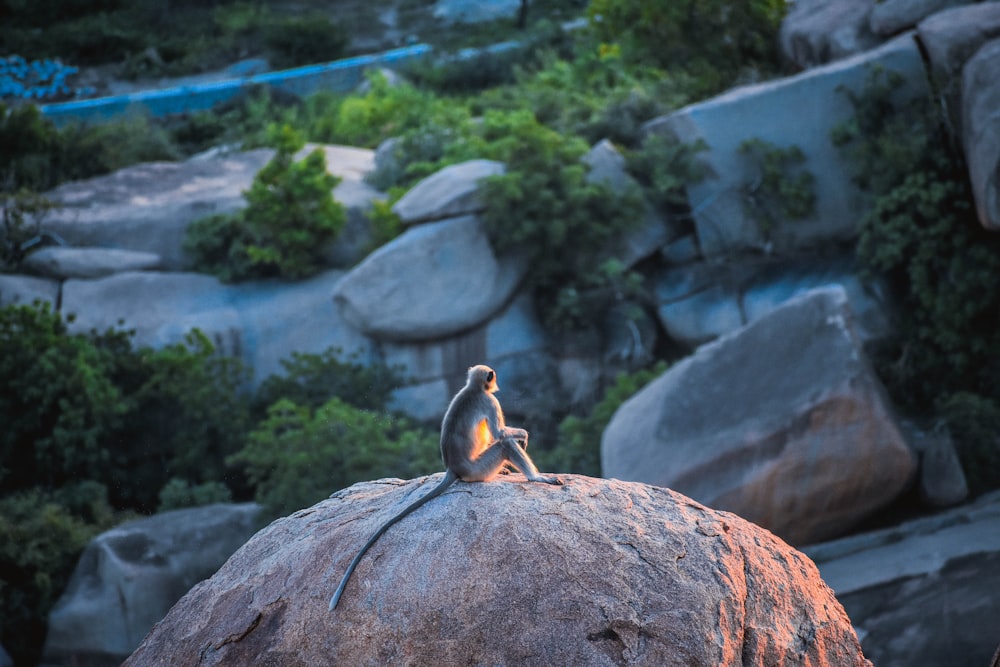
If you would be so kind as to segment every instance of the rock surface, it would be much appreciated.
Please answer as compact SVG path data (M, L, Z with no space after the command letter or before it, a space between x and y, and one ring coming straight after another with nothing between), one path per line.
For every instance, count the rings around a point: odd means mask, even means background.
M921 20L942 10L959 5L968 4L968 0L882 0L875 3L871 10L869 18L870 28L875 34L885 36L892 35L903 30L915 27Z
M384 343L379 346L382 358L389 367L403 366L406 377L414 383L398 389L393 393L392 407L423 421L440 422L451 399L465 383L469 367L487 359L498 374L500 389L499 397L507 415L521 415L556 389L544 380L552 375L545 370L552 364L547 348L548 340L535 315L533 301L528 294L517 298L499 313L475 329L451 337L420 343Z
M28 255L21 266L30 273L58 279L103 277L117 272L157 269L161 264L160 257L156 253L132 251L110 248L50 247L43 248Z
M933 75L945 82L960 75L963 65L984 43L1000 35L1000 2L981 2L953 8L939 12L922 21L918 26L918 37L927 56Z
M477 159L445 167L417 183L393 205L392 210L404 224L412 224L479 213L483 208L477 195L479 179L504 173L505 167L502 163L484 159Z
M48 303L54 309L59 299L60 286L57 281L49 279L18 275L0 274L0 306L5 306L13 304L30 304L37 300Z
M602 437L602 469L605 476L669 486L713 506L729 510L771 530L795 545L836 537L865 516L894 499L912 481L916 461L901 434L851 324L847 298L842 288L825 288L798 296L758 321L701 348L666 371L618 408Z
M867 209L868 203L852 179L853 170L830 139L831 129L855 115L844 88L858 92L869 79L871 67L878 66L897 71L905 83L893 92L900 103L929 93L923 60L912 36L904 35L875 50L793 76L756 85L737 88L712 99L697 103L646 124L646 132L667 133L686 143L703 140L709 147L697 156L708 168L710 176L687 187L700 248L705 258L760 251L784 254L852 239L856 233L855 225ZM740 148L747 140L758 140L782 148L797 147L805 157L801 167L814 175L815 213L802 219L778 219L767 229L748 211L746 189L757 178L756 169Z
M1000 586L1000 493L994 492L966 506L894 527L806 548L824 578L844 605L861 638L866 655L879 667L980 667L988 665L996 645L1000 622L1000 598L995 594Z
M855 326L860 337L866 342L885 338L891 331L888 303L881 285L876 281L866 286L852 271L849 262L819 258L804 258L792 261L701 262L668 269L654 278L653 289L657 306L656 312L661 324L674 341L692 348L735 330L768 314L793 297L819 287L839 285L845 289L855 318Z
M176 271L190 266L182 248L185 231L191 222L209 215L234 212L246 206L242 192L250 187L256 174L275 154L270 148L242 152L221 152L174 163L162 162L138 164L107 175L65 184L46 194L63 206L48 212L43 222L43 230L56 233L73 246L93 246L156 253L161 257L164 269ZM334 197L347 206L348 227L357 226L359 217L378 193L361 181L365 169L371 169L374 163L372 151L352 147L322 146L327 158L327 171L344 179L333 191ZM339 252L353 258L349 249Z
M511 299L528 269L525 263L514 257L496 258L480 220L473 215L414 226L369 256L345 276L334 288L333 297L345 319L362 332L378 339L394 341L417 341L450 336L479 325L496 313Z
M878 38L871 33L869 26L869 15L875 5L874 0L799 0L793 3L780 28L779 35L779 45L784 58L802 68L813 67L869 49L878 44Z
M271 664L292 665L467 665L683 665L687 667L729 665L817 665L845 667L867 665L850 622L808 559L765 531L726 513L711 510L665 488L566 475L564 488L526 483L519 474L491 483L460 483L383 536L357 568L336 611L328 612L327 603L349 559L380 523L440 479L438 475L411 481L385 480L355 485L318 504L271 524L236 553L214 577L190 590L125 663L128 667Z
M134 345L158 348L182 342L190 330L197 327L203 331L221 353L240 358L254 369L254 382L258 383L271 374L283 372L280 361L291 356L291 352L320 353L331 347L340 348L344 354L358 353L361 364L370 357L372 343L343 321L329 299L330 292L344 274L340 271L331 270L308 279L293 283L270 281L225 285L212 276L190 273L127 272L96 280L70 280L63 285L62 312L77 315L70 331L86 332L93 328L102 331L122 321L125 328L135 329Z
M233 505L220 504L168 512L126 523L96 537L86 548L63 595L50 613L43 662L49 664L117 665L136 648L155 623L195 584L213 574L237 548L254 534L260 507L254 503Z
M1000 39L985 43L965 65L963 72L962 94L963 102L963 139L970 180L980 223L987 229L1000 230L1000 113L1000 77L996 76L1000 69Z

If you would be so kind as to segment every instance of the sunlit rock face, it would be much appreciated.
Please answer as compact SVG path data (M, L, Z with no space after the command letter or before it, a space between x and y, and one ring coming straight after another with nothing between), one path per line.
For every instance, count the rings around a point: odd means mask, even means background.
M335 612L328 611L328 601L351 557L380 524L440 480L438 475L409 481L387 480L358 484L317 505L275 522L260 532L209 580L189 591L125 664L131 666L240 665L623 665L692 666L747 665L868 666L849 620L810 560L771 534L728 513L714 511L670 490L639 484L567 475L563 487L528 483L518 474L488 483L460 483L389 530L360 563Z
M713 506L726 509L770 529L794 544L805 544L837 536L871 512L893 500L913 479L916 459L904 441L881 386L867 360L854 327L845 291L837 286L810 291L791 300L751 324L698 349L624 403L615 414L602 436L602 472L607 476L668 486Z

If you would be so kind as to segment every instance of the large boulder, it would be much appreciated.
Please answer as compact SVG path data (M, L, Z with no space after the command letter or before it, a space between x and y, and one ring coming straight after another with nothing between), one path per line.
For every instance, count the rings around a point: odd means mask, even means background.
M72 246L93 246L155 253L161 257L163 269L175 271L190 267L183 250L183 241L187 227L194 221L212 214L232 213L247 206L242 193L250 187L256 174L275 154L270 148L242 152L218 152L180 162L159 162L134 165L107 175L65 184L46 194L62 206L48 212L43 221L43 230L57 234ZM361 232L355 231L372 200L381 195L361 181L365 169L373 166L373 151L348 147L323 147L327 157L327 171L344 179L332 192L348 209L348 228L356 236ZM353 247L344 249L331 248L331 256L345 261L360 259L360 251ZM352 241L354 245L363 245L364 241Z
M76 314L71 331L103 330L119 325L135 330L135 345L159 348L181 342L194 327L202 330L221 353L240 358L253 369L255 383L283 370L280 362L293 352L320 353L331 347L340 348L344 354L359 354L362 362L370 358L373 344L342 320L329 300L329 293L344 274L340 271L330 270L312 278L294 283L267 281L225 286L212 276L190 273L125 272L96 280L68 280L63 287L62 312Z
M187 593L124 664L130 667L269 664L294 665L646 665L694 667L744 664L868 666L849 620L809 560L767 532L727 513L714 511L664 488L568 475L563 488L527 483L520 474L490 483L460 483L387 532L361 562L336 610L328 612L328 602L349 560L381 523L441 479L439 475L407 481L389 480L357 484L312 507L270 524L234 555L216 575Z
M333 298L346 320L368 336L391 341L417 341L451 336L479 325L495 314L510 300L529 268L521 258L513 256L499 258L495 255L480 219L473 215L414 226L373 253L346 275L334 288Z
M1000 38L987 43L966 63L963 73L962 95L963 103L963 139L967 163L979 221L987 229L1000 230L1000 113L1000 77L996 76L1000 69Z
M953 8L938 12L918 24L918 38L926 54L933 73L940 83L946 83L960 76L964 64L986 42L1000 36L1000 2L981 2Z
M624 403L613 416L602 437L602 467L606 476L668 486L708 504L734 512L769 529L796 545L835 537L898 496L912 482L916 460L904 440L854 330L845 292L839 286L811 291L793 299L753 323L696 350Z
M520 295L499 313L474 329L450 337L421 342L380 344L381 357L389 367L402 366L409 384L394 391L391 407L423 421L440 421L451 399L466 382L468 368L485 360L498 372L500 390L499 397L508 415L525 415L534 406L558 394L558 387L552 385L552 362L547 351L548 340L535 314L533 301L529 295Z
M1000 587L1000 493L991 493L972 504L934 516L909 521L890 528L805 548L848 612L857 630L866 654L880 667L982 667L989 664L1000 634L1000 598L995 594Z
M791 4L791 8L783 20L779 32L779 44L783 58L804 69L813 67L867 50L878 44L879 40L869 29L869 15L876 4L874 0L799 0Z
M898 103L929 94L923 60L912 37L906 34L875 50L791 77L731 90L716 98L694 104L646 124L646 131L670 133L685 143L703 140L709 148L697 157L707 166L710 175L687 188L700 248L706 258L747 251L784 253L824 246L852 239L856 233L856 222L866 210L867 200L853 181L853 169L830 139L832 129L855 115L845 90L859 92L868 81L872 67L881 67L898 72L905 83L893 92ZM803 219L779 219L765 226L748 209L747 190L757 177L756 168L741 148L750 139L783 148L797 147L804 155L802 168L814 174L815 213Z
M85 664L93 667L117 665L137 647L145 635L193 585L210 576L256 531L260 506L248 503L232 505L220 504L168 512L123 524L96 537L85 549L64 593L50 613L43 660L45 664Z
M969 4L969 0L881 0L872 7L869 18L870 28L877 35L888 36L916 26L923 19L945 9L960 5Z
M443 168L416 184L393 205L392 210L405 225L463 216L481 212L484 208L478 197L478 181L484 178L504 173L505 167L502 163L484 159L475 159Z
M857 277L846 260L812 258L790 261L778 261L727 263L697 263L666 269L653 280L659 320L673 340L691 348L733 331L768 314L793 297L819 287L837 285L845 289L853 312L858 333L865 342L883 339L890 333L891 327L885 291L879 283L865 284Z

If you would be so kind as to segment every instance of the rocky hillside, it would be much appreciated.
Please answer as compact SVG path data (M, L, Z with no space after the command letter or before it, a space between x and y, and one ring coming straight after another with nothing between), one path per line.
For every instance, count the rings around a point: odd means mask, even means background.
M665 349L677 354L675 365L621 406L602 436L603 475L676 490L719 510L734 512L808 552L848 612L866 654L880 665L984 665L1000 640L1000 602L982 595L997 560L995 496L964 507L971 485L949 433L904 418L874 367L872 352L901 334L899 288L857 270L855 247L874 213L889 216L894 202L876 197L857 165L872 155L842 150L857 135L862 101L876 83L896 117L933 98L935 125L964 158L962 184L978 224L968 256L992 252L990 232L1000 228L1000 3L798 0L781 25L781 50L798 74L737 88L654 119L641 128L645 144L665 140L693 147L704 176L684 186L688 214L676 217L647 201L641 223L606 247L607 256L641 275L647 299L624 297L575 339L547 329L526 281L540 268L517 254L496 252L484 221L481 180L505 172L505 164L480 157L447 167L420 181L392 206L403 233L368 255L371 208L389 196L370 184L370 174L390 167L394 151L323 145L328 169L343 180L333 193L348 211L345 231L325 252L325 271L304 281L229 284L193 271L183 248L185 229L206 214L232 212L274 151L212 152L184 162L143 164L49 192L63 206L45 218L45 229L65 242L30 254L23 275L0 275L0 304L45 300L64 313L76 313L75 331L101 330L123 321L141 344L162 348L200 327L223 352L242 358L264 379L291 351L319 352L335 345L363 362L403 367L410 382L394 392L394 407L420 420L437 421L472 363L489 362L503 379L502 403L515 420L545 411L561 415L592 403L617 374L647 367ZM328 555L347 552L329 540L358 541L340 531L313 535L316 518L358 526L338 508L386 507L394 501L358 488L273 526L248 545L212 582L194 590L150 639L132 664L155 664L157 650L189 624L222 655L238 656L243 644L210 634L216 607L235 637L276 638L276 629L326 621L281 591L235 616L228 603L287 570L285 562L250 557L289 534ZM684 640L643 625L656 615L621 619L605 609L600 623L570 597L553 606L531 601L540 618L572 617L580 642L567 658L638 662ZM358 573L379 590L339 639L337 651L393 634L380 624L407 608L407 589ZM439 553L458 544L414 548L403 531L398 543L387 541L378 565L444 595L447 576L428 573L411 554ZM639 179L613 142L601 141L583 158L591 180L626 194ZM634 603L675 607L659 597L677 563L653 565L659 589L642 578L675 537L661 536L618 590L650 590ZM716 608L711 613L737 614L744 642L734 649L722 638L692 664L723 664L728 650L789 646L790 638L749 640L747 612ZM302 548L296 584L312 600L332 575L331 565ZM638 486L606 486L580 478L570 507L585 507L580 488L617 497L633 494L683 508L683 502ZM557 548L537 565L544 578L574 572L590 549L621 548L587 543L566 562ZM900 503L911 513L953 512L890 527ZM527 622L512 627L544 628L541 647L564 631L558 623ZM503 542L478 544L473 562L500 557ZM468 487L475 500L488 503L511 488ZM772 589L765 585L715 591L723 600ZM524 574L490 581L517 596ZM493 646L489 628L466 629L478 645ZM941 183L919 181L910 188L931 197ZM534 521L504 531L528 530L521 542L533 544ZM484 650L482 662L524 657ZM406 622L429 627L448 620L418 616ZM843 536L874 525L885 531L860 538ZM87 655L87 648L60 645L60 655ZM330 648L302 640L301 655ZM287 645L261 643L257 648L283 655ZM534 496L524 513L546 516ZM742 558L778 558L770 551L750 551ZM691 633L708 622L692 611ZM678 508L677 533L691 538ZM600 520L584 530L612 534ZM481 609L483 600L471 596L460 604ZM917 270L902 282L923 283ZM392 651L418 651L404 642ZM823 605L807 595L810 610Z

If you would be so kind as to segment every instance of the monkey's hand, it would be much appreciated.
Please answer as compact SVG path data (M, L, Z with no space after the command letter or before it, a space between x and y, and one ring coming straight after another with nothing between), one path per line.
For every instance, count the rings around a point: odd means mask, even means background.
M548 484L554 485L558 485L560 486L565 484L559 477L555 476L547 476L549 477L544 477L541 481Z

